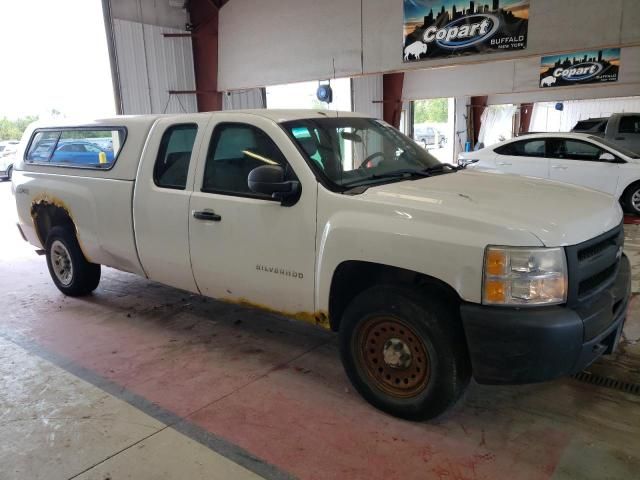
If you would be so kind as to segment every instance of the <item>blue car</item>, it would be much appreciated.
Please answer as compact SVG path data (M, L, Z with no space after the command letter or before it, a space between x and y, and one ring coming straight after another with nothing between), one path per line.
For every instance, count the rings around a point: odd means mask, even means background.
M104 153L106 157L106 164L112 163L114 159L113 150L103 150L95 144L87 141L60 141L50 161L53 163L67 163L79 165L88 164L94 165L100 163L100 153Z

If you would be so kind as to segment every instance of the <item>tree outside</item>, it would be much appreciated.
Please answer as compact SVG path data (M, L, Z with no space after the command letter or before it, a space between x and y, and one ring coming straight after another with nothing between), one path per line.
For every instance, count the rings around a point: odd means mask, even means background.
M421 123L446 123L448 120L448 98L439 98L437 99L419 100L414 102L414 123L418 124Z
M0 119L0 141L9 140L20 140L24 131L29 124L37 120L38 116L28 116L26 117L22 117L15 120L11 120L5 117Z

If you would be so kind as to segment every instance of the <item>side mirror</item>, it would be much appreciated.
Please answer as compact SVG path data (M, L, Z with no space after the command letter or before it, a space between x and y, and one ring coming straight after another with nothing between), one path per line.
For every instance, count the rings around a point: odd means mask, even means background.
M267 195L286 204L292 204L290 200L296 201L300 192L300 183L297 181L285 181L284 169L278 165L263 165L252 170L248 176L248 187L252 192Z
M612 162L616 162L617 161L616 157L612 154L608 152L605 152L601 154L599 158L600 161Z

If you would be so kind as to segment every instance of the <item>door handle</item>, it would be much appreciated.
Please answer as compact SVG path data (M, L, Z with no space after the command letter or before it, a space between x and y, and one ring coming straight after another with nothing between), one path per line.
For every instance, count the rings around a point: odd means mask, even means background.
M625 140L625 137L623 136L619 136L614 138L616 139L614 140Z
M498 162L497 164L500 166L511 166L512 164L513 163L505 162Z
M194 211L193 213L193 217L199 220L208 221L213 221L217 222L221 221L222 217L214 212L210 210L205 210L201 211Z
M557 165L552 165L553 170L554 169L561 170L567 170L568 168L567 166Z

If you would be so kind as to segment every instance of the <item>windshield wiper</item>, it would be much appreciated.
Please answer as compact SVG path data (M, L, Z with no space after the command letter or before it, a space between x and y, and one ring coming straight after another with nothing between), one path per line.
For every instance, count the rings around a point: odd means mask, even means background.
M375 180L394 179L405 179L429 177L433 175L429 172L425 170L402 169L383 173L378 173L362 178L356 179L352 181L344 183L343 186L348 187L355 186Z
M394 170L393 171L376 174L371 175L369 178L375 179L392 178L400 178L407 177L405 178L418 177L430 177L432 172L427 169L422 170L404 169Z
M449 168L453 171L458 171L463 169L466 168L466 165L461 165L457 166L447 163L442 163L426 168L424 171L431 173L444 171L445 168Z

